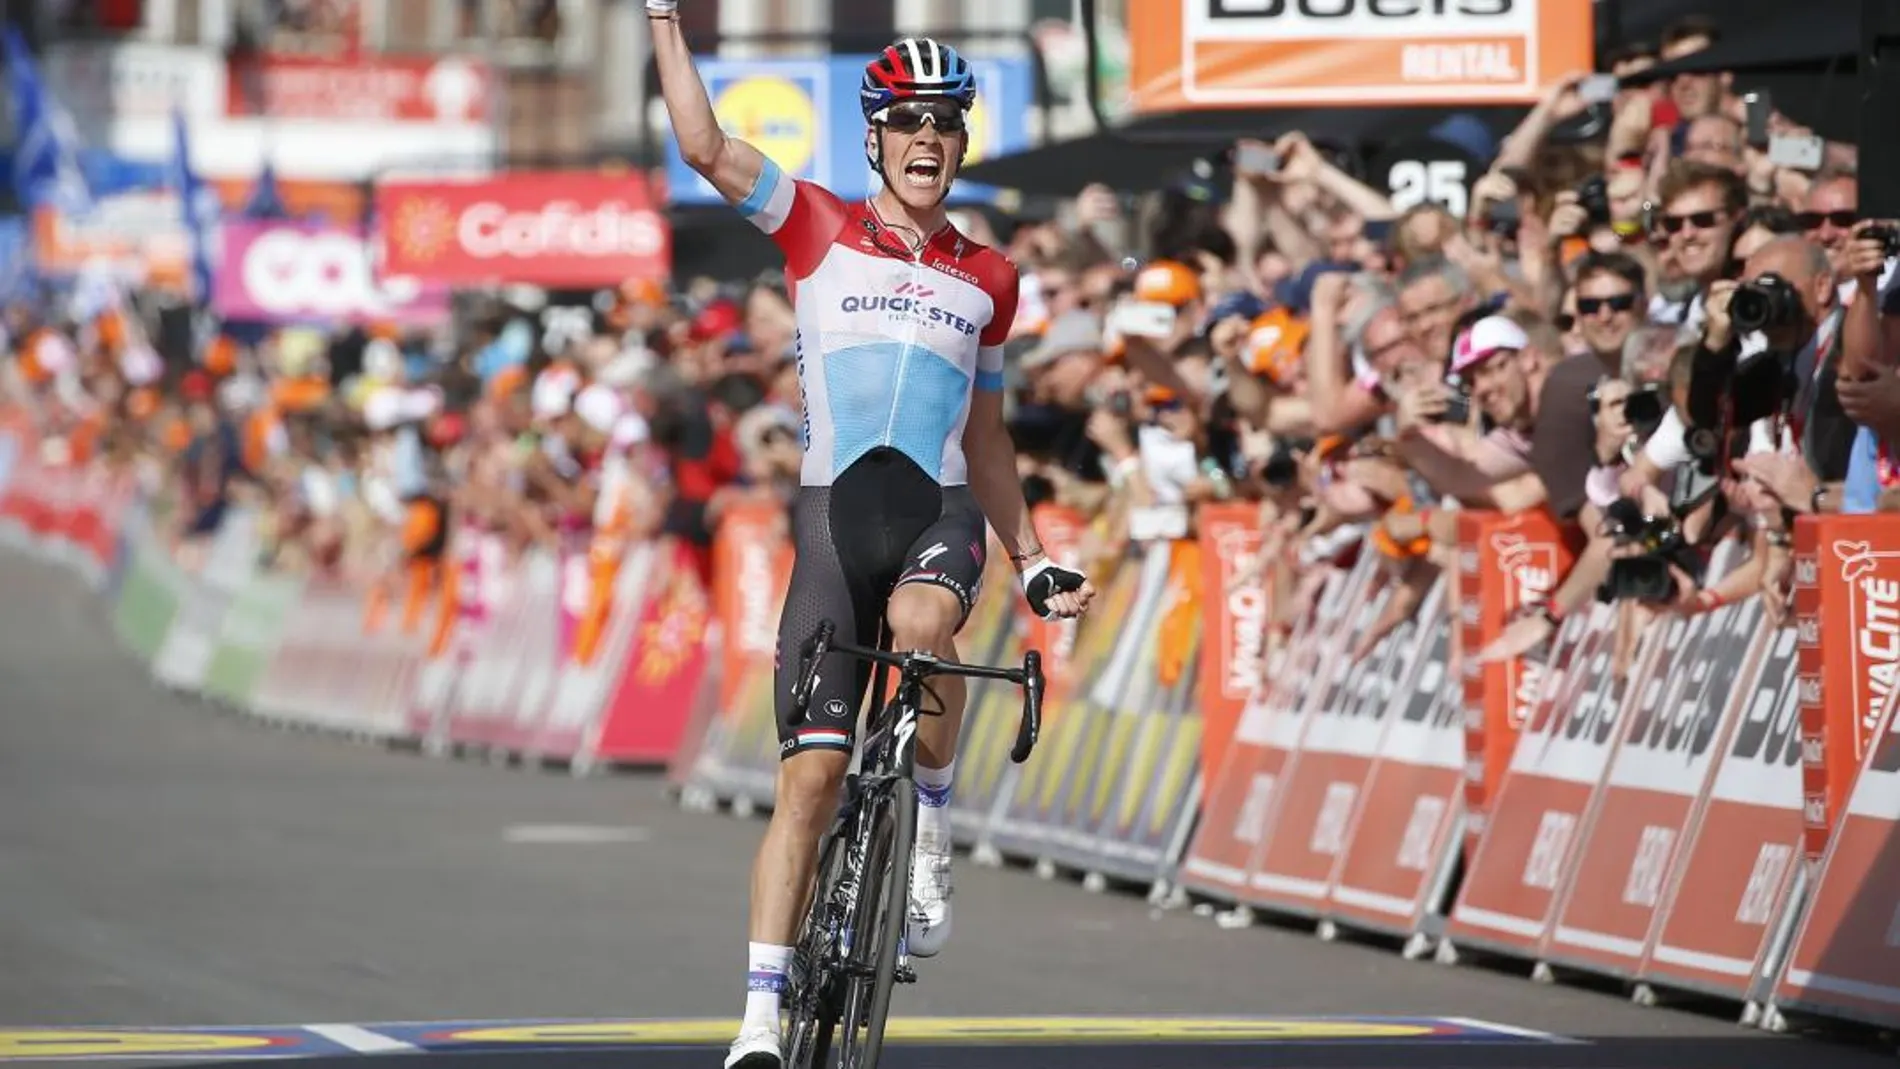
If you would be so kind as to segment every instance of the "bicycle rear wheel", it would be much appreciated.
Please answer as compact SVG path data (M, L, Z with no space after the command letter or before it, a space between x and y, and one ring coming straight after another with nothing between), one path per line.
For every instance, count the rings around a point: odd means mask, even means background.
M827 1060L842 1007L842 976L845 964L840 954L839 937L847 918L841 887L848 874L848 844L834 828L823 837L812 899L793 953L793 975L786 998L785 1059L786 1069L822 1069Z
M917 800L913 780L907 776L892 777L868 801L868 846L850 928L852 935L847 961L847 981L844 992L841 1045L838 1069L875 1069L882 1048L890 1002L895 984L898 952L907 919L911 856L914 843Z

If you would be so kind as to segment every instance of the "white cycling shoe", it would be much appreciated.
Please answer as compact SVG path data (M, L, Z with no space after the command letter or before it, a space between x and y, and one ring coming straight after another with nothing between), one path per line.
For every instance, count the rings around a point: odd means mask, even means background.
M952 927L951 892L952 842L947 832L938 837L920 830L913 850L906 937L908 955L918 958L934 957L947 942Z
M724 1063L724 1069L782 1069L783 1059L781 1040L778 1030L770 1027L743 1028L732 1044Z

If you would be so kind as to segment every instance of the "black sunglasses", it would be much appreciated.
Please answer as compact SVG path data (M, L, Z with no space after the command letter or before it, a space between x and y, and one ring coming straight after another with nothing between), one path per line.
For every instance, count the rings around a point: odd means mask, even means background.
M1796 220L1803 230L1811 231L1818 229L1825 223L1830 224L1839 229L1851 229L1861 218L1856 210L1838 210L1831 212L1821 212L1805 211L1796 214Z
M1666 233L1674 234L1682 230L1685 225L1692 225L1701 230L1712 229L1724 221L1726 213L1715 211L1701 211L1678 215L1664 214L1658 220L1658 224Z
M961 109L954 106L932 105L891 106L886 112L881 124L899 133L911 134L920 131L928 120L942 134L953 134L963 132L966 128L966 118Z
M1605 298L1588 298L1578 297L1575 302L1578 315L1593 316L1606 306L1615 313L1631 311L1636 305L1635 293L1624 293Z

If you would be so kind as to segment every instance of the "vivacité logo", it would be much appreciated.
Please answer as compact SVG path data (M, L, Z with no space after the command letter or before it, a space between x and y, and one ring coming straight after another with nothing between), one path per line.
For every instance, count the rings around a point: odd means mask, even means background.
M1222 587L1225 591L1226 611L1222 620L1224 634L1221 651L1225 669L1221 683L1224 698L1244 701L1260 683L1262 662L1265 656L1267 626L1271 608L1266 587L1256 582L1229 587L1233 578L1251 569L1260 549L1262 539L1258 531L1236 525L1222 530L1216 537Z
M1883 563L1900 560L1900 552L1877 551L1864 541L1836 541L1831 548L1839 561L1841 577L1853 591L1854 706L1856 719L1855 760L1865 756L1865 743L1878 733L1882 713L1900 681L1900 580L1879 575Z
M1492 548L1498 554L1499 566L1504 578L1504 607L1507 614L1519 607L1540 603L1555 589L1558 569L1554 546L1530 542L1521 535L1509 532L1492 535ZM1527 721L1537 701L1544 677L1542 666L1535 660L1519 658L1505 664L1511 703L1508 722L1513 729L1521 728Z

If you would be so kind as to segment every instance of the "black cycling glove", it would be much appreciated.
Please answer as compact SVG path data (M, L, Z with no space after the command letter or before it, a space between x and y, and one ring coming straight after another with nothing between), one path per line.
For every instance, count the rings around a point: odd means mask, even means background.
M1057 616L1049 603L1057 593L1078 591L1086 581L1086 576L1079 572L1064 568L1045 558L1021 573L1021 579L1027 600L1032 610L1043 620L1053 620Z

